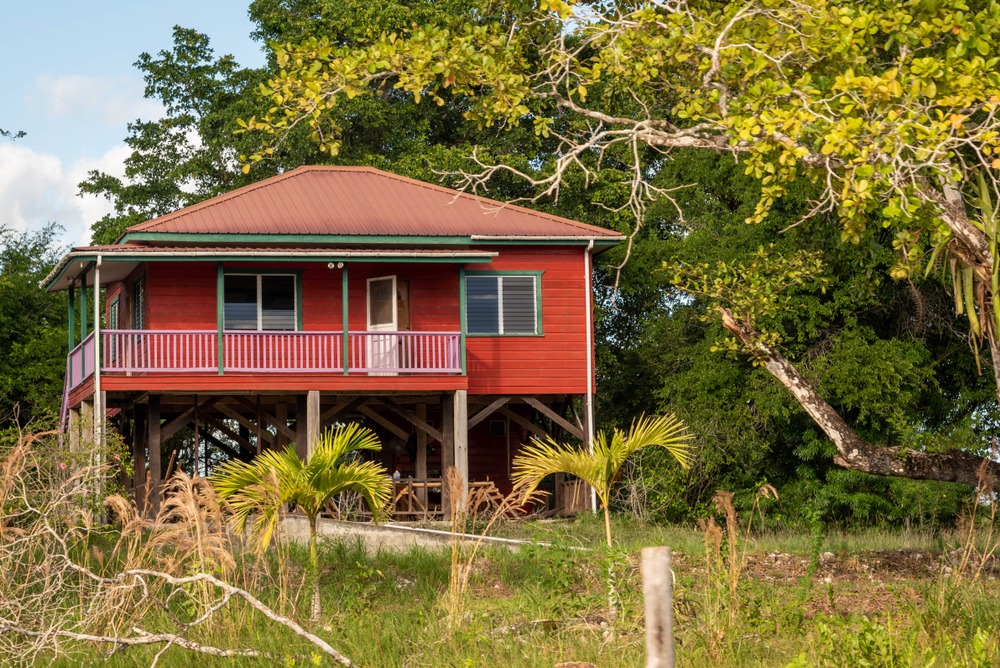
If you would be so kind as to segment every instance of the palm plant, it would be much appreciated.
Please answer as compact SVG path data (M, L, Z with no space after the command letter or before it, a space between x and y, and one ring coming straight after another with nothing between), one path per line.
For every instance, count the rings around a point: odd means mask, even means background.
M690 440L692 436L681 421L671 414L657 418L641 417L635 420L627 432L615 428L609 438L603 431L596 435L592 451L583 450L569 444L558 443L550 438L545 440L535 439L516 456L513 462L513 480L517 489L526 494L533 493L546 476L557 473L567 473L580 478L594 489L601 503L604 513L607 543L609 548L613 547L610 523L609 504L613 485L620 479L622 466L631 455L643 448L656 445L667 449L685 469L689 464L691 452Z
M310 566L314 583L312 611L313 619L318 620L320 612L318 573L317 524L319 513L335 495L348 491L357 492L372 512L375 521L380 521L387 513L393 486L385 467L370 461L363 461L351 456L362 450L378 450L382 447L372 430L352 422L326 432L315 442L313 452L306 462L301 461L292 445L283 450L265 451L250 462L232 460L222 465L212 479L217 494L228 502L233 512L231 523L238 535L248 534L251 541L263 550L269 544L279 522L282 508L290 502L308 518Z

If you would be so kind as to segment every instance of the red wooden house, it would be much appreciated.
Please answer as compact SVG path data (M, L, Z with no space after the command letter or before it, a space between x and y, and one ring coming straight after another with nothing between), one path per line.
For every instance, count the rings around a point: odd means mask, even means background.
M424 183L369 168L304 167L129 228L114 245L72 249L44 282L44 289L68 291L71 327L63 412L70 443L102 437L106 428L117 428L132 445L137 468L137 498L148 478L157 504L163 446L177 433L193 434L195 453L206 444L239 458L294 441L303 455L319 430L336 421L363 419L383 436L385 464L406 478L429 479L454 464L468 482L488 479L508 486L511 454L532 433L587 440L592 431L593 351L591 264L593 255L618 243L622 236L604 229Z

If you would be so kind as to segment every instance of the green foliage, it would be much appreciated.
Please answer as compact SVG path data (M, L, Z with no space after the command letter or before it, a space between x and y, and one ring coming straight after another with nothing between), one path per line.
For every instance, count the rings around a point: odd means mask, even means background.
M391 495L391 481L385 468L371 461L359 461L353 457L359 450L379 450L381 446L375 434L365 427L352 423L328 431L315 443L312 454L306 462L300 460L292 444L282 451L268 450L259 455L251 462L232 460L220 466L211 481L221 499L227 500L234 513L233 522L240 534L248 531L252 541L266 547L274 534L283 505L292 503L310 518L310 527L314 530L315 519L327 503L336 495L348 491L358 492L377 519L383 517Z
M710 500L717 488L734 491L737 508L749 509L754 491L765 481L779 487L781 499L766 517L770 526L802 525L814 506L823 504L825 522L849 525L914 522L949 523L969 490L957 485L889 480L832 469L829 461L835 451L796 404L766 372L741 356L712 351L728 334L715 320L712 300L691 296L673 284L674 270L661 270L663 258L671 258L670 266L760 267L759 248L767 245L776 258L793 257L804 249L820 255L822 267L816 281L826 289L776 290L774 284L742 295L739 282L725 285L727 295L746 302L771 294L781 306L765 301L767 317L755 305L759 325L778 339L785 355L797 364L854 429L871 442L931 449L956 448L975 450L985 447L997 429L991 417L995 398L990 378L978 374L962 323L949 313L951 298L935 276L900 284L884 278L895 260L889 234L867 234L858 245L841 244L837 227L821 219L801 222L815 190L807 184L793 187L763 224L748 226L743 221L756 202L757 186L736 161L703 153L679 152L662 169L654 183L663 188L694 184L673 194L686 216L682 225L672 204L651 206L613 293L614 276L604 265L598 269L598 413L606 423L624 425L638 412L674 411L692 429L697 455L688 474L681 473L657 450L644 453L640 473L646 482L654 518L686 522L711 513ZM866 505L854 492L867 486L888 504ZM622 249L609 252L613 264Z
M609 435L602 431L596 434L591 453L569 444L560 444L549 438L543 441L536 438L517 453L512 464L512 480L516 488L526 496L534 492L547 476L558 473L568 473L581 479L594 489L605 512L608 548L613 547L608 517L612 488L620 477L622 467L631 456L645 448L656 446L664 449L683 466L687 467L691 454L688 442L691 438L683 423L670 414L655 418L640 417L633 421L628 431L616 429Z
M59 410L62 391L62 378L65 366L67 335L67 313L64 295L44 293L37 285L52 268L62 252L56 245L56 238L60 230L57 225L50 224L34 232L26 233L0 226L0 428L33 422L36 429L54 424Z

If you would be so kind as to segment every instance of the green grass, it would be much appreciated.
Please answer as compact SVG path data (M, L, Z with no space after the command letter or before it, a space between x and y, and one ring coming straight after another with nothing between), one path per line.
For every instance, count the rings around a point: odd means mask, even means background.
M613 556L602 549L602 518L584 517L577 521L506 524L500 533L550 543L529 546L517 552L487 546L474 564L461 623L449 633L445 605L451 563L448 550L366 553L359 542L324 542L321 553L324 617L319 625L303 623L363 667L497 666L501 668L538 668L564 661L589 661L603 668L644 665L644 643L638 550L645 545L670 545L677 554L675 596L678 667L808 666L1000 666L993 640L1000 632L1000 588L993 573L976 581L943 575L939 567L915 568L932 557L914 557L895 570L877 570L864 554L874 551L937 554L954 547L957 536L882 530L827 535L821 550L836 553L836 563L807 570L816 543L806 534L763 534L748 545L749 563L738 581L735 599L729 596L727 572L707 549L701 532L686 528L645 526L617 517L614 534L621 547ZM236 605L235 612L220 613L212 627L198 633L196 640L228 647L251 646L273 655L269 660L217 660L172 648L160 659L160 666L331 665L306 642ZM285 611L304 621L308 616L307 588L301 589L305 553L293 548L284 557L289 593L299 604ZM618 623L607 627L607 565L614 559L622 601ZM116 653L105 661L107 666L149 666L156 649L138 648ZM280 608L277 581L261 579L258 595ZM103 658L87 649L55 665L79 665ZM176 628L163 613L144 622L147 631ZM772 553L790 556L776 564Z

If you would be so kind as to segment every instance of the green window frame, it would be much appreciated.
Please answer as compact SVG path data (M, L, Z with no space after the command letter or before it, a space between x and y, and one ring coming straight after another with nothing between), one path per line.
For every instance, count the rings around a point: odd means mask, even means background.
M464 283L463 319L468 337L518 337L543 335L542 298L542 271L465 271L463 279Z
M219 320L223 331L302 331L302 309L301 270L222 270L222 283L219 287ZM256 327L243 327L233 328L227 324L226 311L226 279L231 277L241 277L254 278L256 282L255 295ZM293 308L292 328L266 326L265 285L272 278L291 277L293 286L292 304Z

